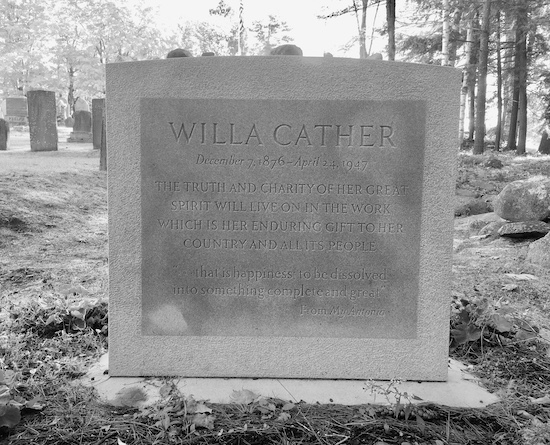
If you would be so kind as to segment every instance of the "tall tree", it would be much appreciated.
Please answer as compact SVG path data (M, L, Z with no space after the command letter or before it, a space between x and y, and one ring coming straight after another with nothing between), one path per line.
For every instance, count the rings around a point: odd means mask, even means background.
M442 66L449 66L449 43L450 37L449 0L443 0L442 6L443 10L442 36Z
M281 44L291 42L292 40L289 34L291 29L286 22L273 15L269 15L268 21L256 21L254 22L251 30L256 40L256 44L254 50L255 54L260 55L268 55L273 48Z
M469 88L471 85L472 70L476 68L471 66L473 59L472 54L474 45L473 42L473 11L471 11L467 21L467 32L466 37L465 58L466 64L463 72L460 104L459 123L459 142L462 144L464 140L466 108Z
M484 0L482 19L482 24L480 36L480 52L478 72L478 91L476 101L476 117L475 136L473 154L480 154L484 152L484 142L486 130L485 116L487 81L488 60L489 48L490 15L491 7L491 0Z
M519 53L518 61L519 65L518 71L519 75L519 90L518 113L518 141L516 150L517 154L525 154L526 150L526 146L527 126L528 122L527 117L527 75L528 69L527 65L528 53L527 45L528 25L528 9L527 0L519 0L518 5L518 26L520 29L520 37L517 49Z
M502 131L502 113L503 109L502 92L502 68L501 45L501 17L500 4L496 3L498 8L496 16L497 30L496 35L497 75L497 121L495 137L495 151L500 151L500 147Z
M395 60L396 45L395 40L395 32L396 10L396 0L386 0L386 11L388 34L388 60Z
M359 48L360 52L359 56L362 60L367 57L366 42L366 22L367 16L368 0L362 0L361 15L361 22L359 30ZM353 0L353 4L357 15L356 0Z

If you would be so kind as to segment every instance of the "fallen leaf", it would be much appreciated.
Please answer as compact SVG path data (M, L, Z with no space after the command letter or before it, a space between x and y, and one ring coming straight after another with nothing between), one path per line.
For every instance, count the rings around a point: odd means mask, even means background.
M500 332L509 332L513 327L513 323L509 321L509 320L502 316L497 314L493 314L491 318L493 324L495 329Z
M295 404L293 403L286 403L281 409L283 410L281 411L285 411L292 410L295 406Z
M198 428L205 428L210 430L214 429L214 422L215 416L202 413L198 413L193 417L192 422L193 425Z
M37 411L40 411L44 409L44 400L40 397L35 397L25 403L25 408Z
M277 421L284 422L290 419L291 417L291 415L290 414L286 412L282 412L276 420Z
M234 403L236 403L246 405L254 402L259 396L259 395L249 390L244 389L239 391L233 390L233 391L230 397Z
M537 280L539 279L535 276L531 274L517 274L507 273L505 275L513 279L520 281L526 281Z
M117 445L126 445L125 441L124 443L120 438L117 438Z
M125 406L135 406L141 402L147 401L147 396L141 388L128 387L122 389L116 394L116 398L114 401L114 405Z
M510 283L512 284L507 284L503 286L502 285L502 290L507 291L513 291L518 289L520 287L516 284Z
M545 396L539 398L535 398L529 397L529 399L533 404L544 405L550 404L550 397L549 395L545 395Z
M5 426L9 428L13 428L19 423L21 419L21 415L19 409L13 406L8 406L4 405L0 407L0 427Z
M159 393L162 398L164 398L168 397L171 391L172 387L170 384L165 384L160 388Z
M425 433L426 425L424 420L417 414L416 417L416 422L421 434L423 434Z
M194 407L193 411L189 411L192 413L208 413L208 414L212 413L212 409L207 406L203 403L197 403Z

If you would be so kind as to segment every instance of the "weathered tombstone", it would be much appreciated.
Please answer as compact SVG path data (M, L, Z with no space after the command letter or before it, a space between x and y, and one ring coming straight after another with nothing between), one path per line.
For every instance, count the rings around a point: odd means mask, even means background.
M4 151L7 150L7 144L9 136L9 124L6 120L2 119L0 119L0 151Z
M29 125L31 151L56 151L58 148L58 139L56 119L56 114L55 93L51 91L37 90L27 92L28 115Z
M27 117L28 113L27 108L27 98L23 97L9 97L5 99L5 120L13 124L18 125L25 125L27 122Z
M107 141L117 149L109 151L110 375L176 375L183 376L443 380L447 379L455 150L461 72L447 67L334 58L257 57L231 58L188 58L107 65Z
M80 111L90 111L90 109L87 101L80 97L78 98L77 98L73 107L74 111L75 114Z
M74 121L73 130L70 135L67 141L70 142L84 143L88 143L92 142L92 115L90 111L76 111L74 114Z
M104 112L103 114L101 131L100 154L100 171L107 171L107 152L106 129L106 118Z
M93 149L100 149L101 145L101 141L103 120L104 115L105 99L92 99L92 123L93 145Z
M539 145L538 152L542 154L550 154L550 140L546 131L543 131L542 135L541 136L541 140Z

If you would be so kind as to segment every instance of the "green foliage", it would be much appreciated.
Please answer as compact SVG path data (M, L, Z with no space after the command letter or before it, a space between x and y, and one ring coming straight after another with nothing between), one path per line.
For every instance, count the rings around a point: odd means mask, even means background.
M62 331L66 333L77 333L88 328L99 334L107 336L108 332L108 323L107 302L95 298L83 297L89 293L81 284L74 286L61 286L59 290L61 296L54 295L37 299L21 305L13 304L10 309L10 329L16 333L32 332L40 338L51 338Z
M499 345L504 346L521 342L527 342L538 338L539 329L524 318L513 307L506 305L501 305L490 298L478 296L469 300L455 298L453 304L451 312L451 350L463 346L470 347L474 344L482 345Z
M288 34L290 29L286 22L282 21L277 17L272 15L269 15L268 19L263 21L255 21L250 30L257 43L252 45L252 53L258 55L269 55L272 49L282 44L291 42L291 39Z
M399 388L401 381L397 379L392 379L388 384L382 385L371 380L367 381L364 390L368 391L372 394L377 395L381 395L390 406L394 416L397 420L401 415L405 420L409 419L414 410L413 401L421 401L422 399L415 395L400 391ZM417 413L417 419L420 417ZM421 418L418 422L422 422Z

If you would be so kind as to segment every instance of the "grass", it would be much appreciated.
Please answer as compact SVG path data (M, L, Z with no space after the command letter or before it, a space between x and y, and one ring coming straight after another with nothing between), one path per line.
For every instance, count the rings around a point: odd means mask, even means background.
M498 245L507 251L498 261L487 258L484 263L458 262L453 279L453 293L457 299L487 303L479 317L470 319L482 332L477 340L463 342L452 349L451 355L467 364L491 391L498 393L502 401L483 409L453 409L432 404L380 406L311 405L259 397L250 393L236 403L224 405L197 402L178 392L170 380L166 380L161 401L147 409L108 406L101 403L92 389L79 385L76 380L108 349L106 188L104 172L26 174L13 172L0 176L0 405L0 440L10 444L148 445L153 444L416 444L420 445L481 444L525 445L550 443L550 386L550 355L546 337L550 312L550 275L524 263L522 245ZM507 155L498 156L505 166L501 169L484 168L484 162L491 156L477 157L460 154L458 186L484 194L483 183L493 184L495 194L509 181L550 170L550 162L545 158L517 159ZM540 332L535 338L519 341L512 333L500 332L488 320L505 304L515 309L505 317L517 317L536 325ZM537 275L538 279L504 287L507 273Z

